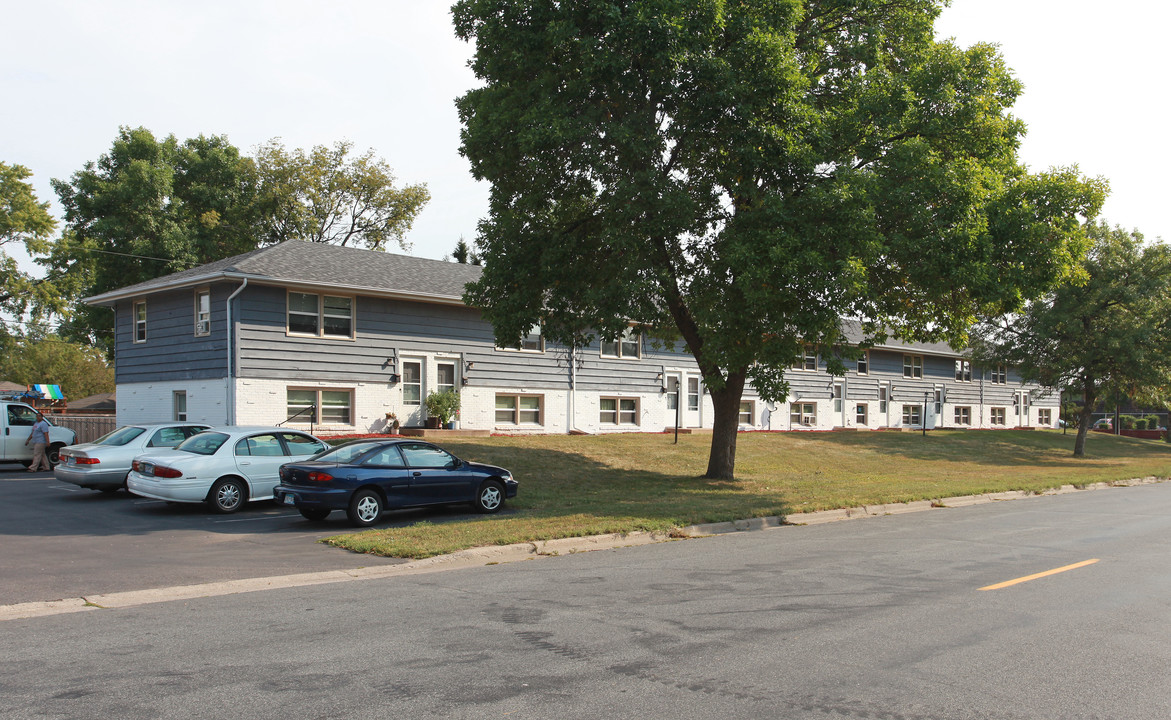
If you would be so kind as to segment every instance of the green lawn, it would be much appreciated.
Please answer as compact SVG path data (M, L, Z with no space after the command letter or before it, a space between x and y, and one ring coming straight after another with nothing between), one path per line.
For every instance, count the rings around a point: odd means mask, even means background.
M520 482L519 494L500 515L461 521L421 522L410 527L378 529L328 538L327 543L355 551L395 557L422 558L471 547L639 530L663 531L694 524L875 504L921 500L1011 490L1041 491L1066 484L1081 485L1150 476L1171 477L1171 445L1094 433L1087 439L1087 459L1072 458L1073 436L1054 431L943 431L921 434L896 432L744 433L738 439L735 482L703 479L711 436L681 436L676 446L671 435L629 434L594 436L553 435L455 439L441 443L463 458L507 467Z

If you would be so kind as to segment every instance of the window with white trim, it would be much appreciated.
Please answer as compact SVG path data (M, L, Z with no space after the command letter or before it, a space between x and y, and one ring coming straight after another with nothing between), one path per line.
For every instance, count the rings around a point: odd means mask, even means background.
M958 382L971 382L972 378L972 373L971 362L968 360L955 360L955 380Z
M990 424L1004 426L1006 425L1006 408L1002 407L995 407L990 409Z
M902 422L904 426L920 426L922 422L921 406L917 405L910 405L904 404L902 407Z
M633 398L612 398L600 398L600 422L604 424L625 425L638 425L639 414L638 409L638 400Z
M970 426L972 423L971 407L965 406L958 406L954 408L954 421L956 425L965 426Z
M888 411L888 405L890 394L890 388L888 384L884 383L879 388L879 410L884 416Z
M496 394L495 399L495 424L500 425L542 425L543 395L526 395Z
M633 328L627 328L619 338L612 340L601 340L601 357L632 359L640 358L641 334Z
M436 390L439 392L454 391L456 388L456 371L454 363L440 362L436 366Z
M857 361L857 374L862 375L868 375L869 361L869 351L865 350Z
M839 382L834 382L832 387L833 405L833 410L836 414L842 412L843 408L843 383Z
M813 346L805 346L799 359L793 364L792 369L802 371L816 371L818 367L818 354Z
M754 419L755 415L754 411L755 405L754 401L742 401L739 407L738 420L738 424L751 426L754 425Z
M133 304L134 331L133 342L138 343L146 342L147 336L147 306L146 301L138 301Z
M537 353L542 353L545 349L545 345L540 324L535 324L529 330L520 340L518 345L511 347L496 346L500 350L506 350Z
M1038 421L1039 425L1048 427L1052 425L1052 413L1051 409L1043 409L1038 409Z
M291 334L321 337L354 338L353 308L354 298L344 296L335 296L289 291L287 298L287 331Z
M1007 384L1007 368L1004 364L992 365L991 372L990 382L994 384Z
M903 371L904 378L923 378L923 355L914 355L904 354Z
M422 402L422 362L417 360L403 361L401 380L404 405L419 406Z
M187 422L187 396L186 391L173 391L173 421L180 422Z
M868 403L858 403L856 406L856 422L858 426L868 426Z
M347 389L287 388L287 420L297 423L332 424L350 425L352 421L353 390Z
M210 334L211 307L210 304L210 290L206 288L200 288L195 291L194 300L194 315L195 319L194 330L194 336L205 336Z
M689 377L687 383L687 409L690 411L698 411L700 406L700 381L698 377Z
M790 407L790 417L791 425L796 426L816 426L816 403L792 403Z

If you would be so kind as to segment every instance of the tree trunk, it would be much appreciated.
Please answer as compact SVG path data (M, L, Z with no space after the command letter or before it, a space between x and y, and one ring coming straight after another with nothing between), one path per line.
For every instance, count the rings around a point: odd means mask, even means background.
M1073 457L1085 457L1085 440L1090 429L1096 397L1092 390L1093 384L1092 380L1086 379L1083 383L1083 406L1081 411L1073 453Z
M735 457L740 404L745 382L745 373L730 373L723 389L711 391L714 410L712 441L706 478L730 480L734 478Z

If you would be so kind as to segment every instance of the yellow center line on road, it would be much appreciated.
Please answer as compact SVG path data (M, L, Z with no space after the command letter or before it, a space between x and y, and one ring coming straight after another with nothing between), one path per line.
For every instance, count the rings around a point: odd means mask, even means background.
M1080 568L1097 563L1100 559L1090 559L1081 562L1034 574L1007 581L1000 583L979 588L980 591L998 590L1026 582L1064 572Z

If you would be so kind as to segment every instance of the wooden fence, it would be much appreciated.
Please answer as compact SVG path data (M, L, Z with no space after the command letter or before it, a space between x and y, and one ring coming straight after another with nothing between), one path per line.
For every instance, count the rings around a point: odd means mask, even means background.
M46 416L56 425L74 430L77 434L76 443L78 444L91 442L117 428L116 418L112 416L55 415Z

